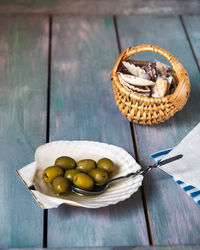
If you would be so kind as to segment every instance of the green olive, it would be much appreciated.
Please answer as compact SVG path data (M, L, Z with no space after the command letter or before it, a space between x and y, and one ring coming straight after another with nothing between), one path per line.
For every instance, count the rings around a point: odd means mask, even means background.
M76 167L76 163L75 160L67 156L62 156L58 158L57 158L55 162L55 165L58 166L62 167L64 170L72 169Z
M61 176L59 176L55 178L52 183L53 189L56 194L58 194L67 193L69 190L69 184L68 180Z
M82 172L88 173L89 171L95 168L96 168L96 162L93 160L89 159L86 159L82 160L78 162L77 163L77 169L81 171Z
M96 168L97 169L92 169L89 173L89 174L94 180L97 185L103 185L108 179L108 174L105 170Z
M54 179L55 178L58 176L63 176L64 174L64 172L62 168L55 166L51 166L47 168L43 171L43 177L45 182L47 183L51 183Z
M65 173L64 177L70 181L71 182L73 182L73 178L75 174L79 173L79 170L75 169L69 169L71 170L67 170Z
M112 173L114 170L114 165L112 161L110 159L106 158L104 158L100 159L97 163L97 168L103 169L104 170L108 172L108 173Z
M93 179L91 177L84 173L77 173L76 175L75 173L73 180L73 184L77 187L81 189L87 190L91 190L93 189L94 183Z

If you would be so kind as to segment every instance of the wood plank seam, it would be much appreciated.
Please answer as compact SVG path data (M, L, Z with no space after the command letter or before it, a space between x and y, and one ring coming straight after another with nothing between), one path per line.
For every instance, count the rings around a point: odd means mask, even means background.
M46 143L50 142L49 141L49 136L50 118L50 95L51 77L51 59L52 45L51 47L52 41L52 24L53 18L50 14L49 17L49 32L48 57L48 70L47 89L47 106L46 131ZM43 212L43 248L47 248L47 246L48 238L47 240L48 234L48 209L45 209Z
M116 38L119 52L120 54L122 52L121 45L120 41L118 28L117 23L117 18L115 14L113 17L114 26L116 35Z
M180 20L181 23L187 39L192 52L192 54L194 58L196 64L199 71L200 73L200 66L198 62L197 56L196 55L191 41L186 27L183 19L181 15L179 16Z
M1 168L0 181L1 185L0 204L1 223L0 230L0 248L42 247L43 239L43 212L31 196L24 185L16 174L16 170L30 163L34 158L34 152L37 147L45 142L46 128L46 101L47 79L48 31L48 20L47 16L40 15L36 16L14 16L10 15L8 16L1 16L0 24L1 64L1 81L0 85L1 91L1 102L0 100L1 115L0 134L2 145L0 157L1 161L0 170Z
M152 233L150 218L148 210L147 200L146 198L144 184L142 184L141 188L141 192L143 205L146 221L148 234L149 240L150 245L155 245L155 241L153 235L153 231ZM139 165L140 164L140 160L138 148L137 143L137 138L135 129L134 125L135 124L130 122L130 126L132 135L134 149L135 153L136 161Z
M147 228L149 244L151 245L155 245L155 243L152 230L151 229L150 217L149 216L147 203L145 194L145 190L143 185L142 183L142 187L140 189L142 200L145 217ZM136 161L139 165L140 163L139 154L137 144L137 140L135 131L134 124L130 122L130 127L132 138L134 151L135 153ZM116 36L116 38L118 46L119 53L121 53L122 52L120 40L118 28L117 23L117 19L115 15L113 17L114 25Z
M115 105L109 75L113 63L118 54L118 50L113 22L113 18L103 17L61 17L53 16L52 39L51 93L50 122L50 141L59 140L65 138L69 140L85 140L100 141L120 146L127 150L132 155L134 155L129 123L122 116ZM131 198L115 206L111 207L110 206L96 210L78 208L63 205L56 209L52 209L48 211L48 247L94 247L109 246L149 245L146 223L140 191ZM115 131L107 122L112 120L115 120Z

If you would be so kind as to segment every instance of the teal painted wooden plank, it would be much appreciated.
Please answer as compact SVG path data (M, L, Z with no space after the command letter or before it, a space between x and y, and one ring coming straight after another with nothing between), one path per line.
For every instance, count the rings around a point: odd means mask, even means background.
M29 0L0 0L0 13L31 13L50 14L48 13L71 15L111 15L136 15L140 14L159 15L173 15L188 14L192 13L199 14L200 12L200 4L198 0L186 1L188 0L153 0L141 1L123 0L125 1L117 0L112 1L102 0L96 0L94 5L94 0L75 0L77 1L69 0Z
M50 140L68 139L71 140L92 140L105 142L114 144L122 147L133 155L133 146L129 124L118 111L115 105L110 78L110 72L118 55L116 39L113 22L112 18L93 17L89 18L63 17L55 17L53 21L52 60L52 68L50 130ZM140 191L131 198L114 206L92 210L67 206L61 206L60 208L49 210L48 223L48 247L88 247L148 244L146 225L142 204Z
M195 54L197 58L199 67L200 67L200 34L199 30L200 20L200 16L183 16L183 20L192 44Z
M129 247L125 246L113 247L95 247L89 248L79 248L77 249L92 250L116 250L114 249L121 250L127 250L131 249L136 250L198 250L200 249L200 245L183 245L175 246L177 245L173 245L169 246L141 246L135 247L131 246ZM30 248L30 250L35 250L48 249L55 250L58 248ZM59 250L73 250L78 248L59 248ZM16 250L25 250L20 248L21 249L13 249Z
M1 16L0 19L0 142L0 223L0 248L17 247L42 247L43 225L43 212L31 196L27 189L17 176L15 171L34 160L34 152L37 146L45 142L46 118L46 97L47 75L48 37L48 18L37 16L38 17L28 16L24 17L20 16Z
M151 43L159 45L167 49L179 59L185 67L190 76L191 82L191 96L185 108L168 121L163 124L155 126L143 126L135 125L136 129L140 158L143 167L153 163L149 156L150 153L177 145L186 134L199 122L200 116L200 109L199 111L200 101L199 97L200 89L200 76L182 27L179 18L173 17L140 17L130 17L128 18L122 17L118 19L119 31L121 43L123 49L130 46L143 43ZM156 244L196 244L200 242L200 208L191 198L187 196L169 176L160 170L156 169L147 175L145 179L145 189L153 236ZM153 59L152 53L148 54L143 53L136 58L141 59Z
M133 248L131 249L138 250L199 250L200 248L200 246L198 245L178 245L180 246L176 245L178 246L174 245L171 245L167 246L155 246L143 247L139 247Z

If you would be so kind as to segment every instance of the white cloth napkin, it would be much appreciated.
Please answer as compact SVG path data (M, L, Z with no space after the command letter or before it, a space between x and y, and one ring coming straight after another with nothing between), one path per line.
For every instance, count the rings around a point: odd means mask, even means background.
M175 180L180 180L185 183L193 186L200 190L200 122L174 149L173 149L169 154L168 154L162 159L166 159L173 156L174 156L178 154L183 154L183 158L180 159L176 161L170 163L159 168L161 169L170 175L174 177Z

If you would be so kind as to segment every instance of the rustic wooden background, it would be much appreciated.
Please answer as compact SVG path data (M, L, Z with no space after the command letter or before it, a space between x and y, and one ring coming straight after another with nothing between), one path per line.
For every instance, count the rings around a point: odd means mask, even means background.
M0 0L0 38L0 190L0 248L15 247L104 247L164 245L183 245L177 246L156 247L151 249L199 249L200 239L200 209L190 197L186 195L168 175L157 169L147 175L142 188L131 198L115 206L92 210L65 206L47 211L41 210L14 172L34 160L34 152L37 146L49 141L62 139L77 140L96 140L121 146L136 158L143 167L152 163L148 155L152 152L175 146L200 120L200 31L199 1L147 1L122 1L94 1L22 1L4 1ZM164 124L149 127L130 124L122 115L115 104L109 74L121 50L141 43L154 43L167 49L179 59L189 73L192 87L190 98L185 108ZM137 57L146 60L146 55L142 54Z
M0 0L0 13L26 13L55 14L96 15L129 15L146 14L155 15L153 14L162 15L172 15L195 14L200 14L200 0L138 0L111 0L113 1L105 0L43 0Z

